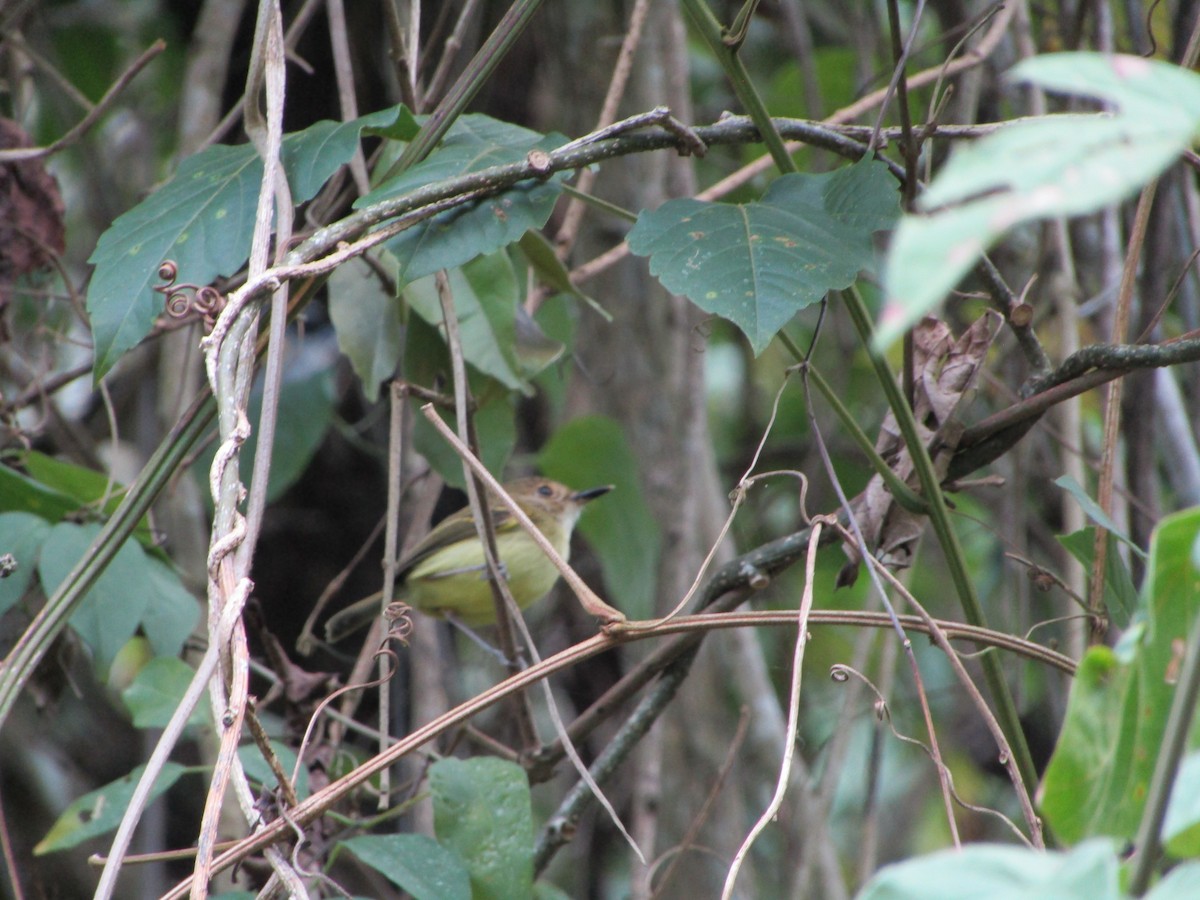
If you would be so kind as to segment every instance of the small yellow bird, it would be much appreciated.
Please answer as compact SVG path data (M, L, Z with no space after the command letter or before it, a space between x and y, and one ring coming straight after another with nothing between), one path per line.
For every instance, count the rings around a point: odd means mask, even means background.
M452 615L468 627L494 623L495 609L481 542L469 506L445 518L398 564L396 598L429 615ZM560 574L554 564L502 503L491 497L489 510L495 533L499 560L504 570L513 599L522 610L549 592ZM504 484L505 489L565 560L568 556L571 534L585 503L610 491L611 485L576 491L549 479L530 476ZM325 624L326 640L336 643L379 616L380 592L356 602L332 616Z

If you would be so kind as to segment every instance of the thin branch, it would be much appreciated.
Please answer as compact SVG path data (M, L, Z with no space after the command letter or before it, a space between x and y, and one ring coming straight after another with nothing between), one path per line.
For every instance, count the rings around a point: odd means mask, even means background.
M964 432L949 466L946 478L947 483L956 481L997 459L1014 446L1037 422L1045 412L1062 402L1138 369L1165 367L1200 360L1200 337L1190 335L1153 345L1095 345L1083 348L1072 355L1050 375L1033 381L1037 392L967 428Z
M515 620L522 616L509 587L506 575L502 572L489 496L479 478L472 473L469 462L463 458L462 468L467 495L478 537L481 543L495 610L497 638L510 675L519 671L521 664L516 637ZM446 270L438 270L435 279L451 362L455 403L455 414L458 436L477 458L479 449L472 412L473 401L468 381L459 330L459 322ZM531 705L526 694L521 694L516 697L515 716L517 732L522 748L535 747L538 739ZM531 652L536 653L530 640Z
M1125 341L1134 298L1134 290L1141 252L1145 242L1158 181L1154 180L1145 186L1140 193L1127 248L1119 290L1117 308L1112 327L1112 344L1120 344ZM1112 515L1113 491L1118 450L1124 380L1118 379L1110 383L1106 392L1101 462L1097 493L1097 503L1106 514ZM1095 640L1101 639L1105 630L1104 599L1107 561L1108 531L1099 524L1095 531L1088 597L1089 608L1092 614L1092 635Z
M678 617L651 631L595 635L566 649L484 691L410 733L384 753L369 760L340 779L310 796L294 809L288 820L273 820L235 844L213 861L213 873L223 871L254 853L291 835L293 825L305 826L321 816L349 792L365 784L382 770L450 729L458 726L516 691L526 689L538 681L612 649L624 641L674 634L686 643L681 652L693 651L705 634L717 628L771 625L794 628L797 621L794 610L723 615L707 614ZM1074 664L1060 654L1011 635L972 628L961 623L936 620L949 637L1012 649L1023 648L1035 658L1071 672ZM892 628L891 620L882 615L871 616L861 611L812 611L809 622L813 625L861 623L873 627ZM705 594L720 596L722 585L738 585L748 578L749 559L762 560L762 548L722 567L710 582ZM774 543L790 548L778 557L791 556L791 561L807 551L809 533L807 529ZM918 616L899 616L904 628L923 633L928 629ZM189 877L163 896L165 900L177 900L186 894L192 881ZM735 591L726 595L720 605L736 606L746 595Z
M77 142L110 108L124 89L141 71L147 64L166 49L166 42L159 39L143 52L116 80L97 104L74 126L63 135L49 145L43 147L0 149L0 164L11 163L41 158L55 153Z
M1003 731L955 650L951 646L947 634L901 582L889 571L872 557L870 563L882 577L910 603L927 627L927 632L938 647L943 651L957 678L983 719L999 750L998 758L1004 766L1015 789L1034 847L1045 849L1041 822L1034 809L1032 801L1017 769L1012 749ZM946 777L942 769L945 765L935 758L942 778Z
M358 118L358 104L354 86L353 70L343 0L326 0L326 9L330 32L330 39L338 97L342 121L348 122ZM361 143L356 143L355 150L350 162L350 168L359 196L364 195L370 191L369 177ZM413 7L420 7L415 2Z
M812 609L815 580L816 557L822 528L828 523L818 519L812 524L812 538L809 543L805 575L805 585L797 613L797 632L794 644L785 738L775 791L770 801L737 850L727 873L721 895L722 900L728 900L732 897L740 869L755 840L776 816L786 793L795 752L799 723L799 704L804 654L808 638L807 626Z
M635 0L626 31L596 125L595 131L609 125L615 121L619 103L624 94L632 68L633 58L640 42L650 5L649 0ZM585 208L583 202L576 198L569 203L563 217L563 221L555 237L556 250L564 259L576 240ZM590 193L598 174L597 169L589 168L581 172L576 188L584 194Z
M739 716L738 724L730 741L725 758L717 771L712 785L700 809L694 817L685 834L676 846L670 850L671 860L661 875L656 886L651 879L653 890L650 900L657 900L662 897L684 856L695 844L703 827L709 819L718 797L730 773L738 759L738 755L744 743L751 718L750 708L743 706Z

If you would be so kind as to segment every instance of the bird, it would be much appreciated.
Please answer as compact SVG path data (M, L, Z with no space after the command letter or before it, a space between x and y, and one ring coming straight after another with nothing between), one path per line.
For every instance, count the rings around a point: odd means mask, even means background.
M395 599L431 616L450 617L471 628L495 623L496 613L482 545L469 506L450 514L428 533L397 565ZM515 602L522 610L546 595L557 581L559 570L503 503L491 496L488 508L495 534L498 559ZM533 522L565 561L568 556L571 535L585 504L613 489L611 484L576 491L556 481L540 477L524 477L506 483L503 488ZM335 644L371 622L380 613L380 591L335 613L325 624L326 640Z

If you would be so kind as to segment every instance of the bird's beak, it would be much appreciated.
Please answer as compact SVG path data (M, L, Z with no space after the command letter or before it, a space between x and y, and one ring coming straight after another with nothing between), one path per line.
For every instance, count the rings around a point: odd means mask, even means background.
M569 496L571 500L581 504L596 498L612 490L615 485L604 485L600 486L578 491Z

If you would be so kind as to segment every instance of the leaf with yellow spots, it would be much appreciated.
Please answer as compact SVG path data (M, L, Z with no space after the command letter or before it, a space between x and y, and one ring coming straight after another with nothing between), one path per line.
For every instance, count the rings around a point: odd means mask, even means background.
M177 265L177 284L207 285L220 276L233 275L248 259L263 164L251 145L212 146L183 161L175 174L164 186L118 218L101 237L89 261L95 266L86 301L94 341L94 377L98 380L129 350L147 336L163 307L163 297L153 292L160 264L169 259ZM396 106L346 123L324 121L284 138L281 156L295 203L310 200L330 176L351 157L364 130L409 139L419 126L405 108Z

